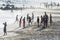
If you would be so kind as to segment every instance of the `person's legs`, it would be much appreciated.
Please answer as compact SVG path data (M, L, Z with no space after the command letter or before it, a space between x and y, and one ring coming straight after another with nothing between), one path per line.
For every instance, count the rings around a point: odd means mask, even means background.
M21 23L20 22L19 27L21 27Z
M46 23L44 21L44 25L43 28L47 27L46 26Z
M38 22L38 26L39 28L39 24Z
M23 23L23 27L24 29L24 25Z
M7 36L7 31L6 34Z
M48 26L48 22L46 22L46 28Z
M39 23L37 21L37 27L39 27Z

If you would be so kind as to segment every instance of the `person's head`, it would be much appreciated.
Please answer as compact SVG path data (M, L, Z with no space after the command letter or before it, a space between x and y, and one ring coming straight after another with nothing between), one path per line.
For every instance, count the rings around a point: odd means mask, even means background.
M7 23L6 21L5 23Z
M15 16L18 17L18 15Z
M50 15L51 17L51 14Z
M4 23L7 24L7 22Z
M29 15L29 14L30 13L26 14Z
M33 16L33 13L32 14Z
M46 12L45 13L44 11L45 15L47 15Z
M24 18L25 18L25 17L24 16Z
M22 16L21 17L22 19Z
M41 17L42 19L42 14Z
M39 18L39 16L36 17Z
M25 19L25 18L26 17L22 18Z

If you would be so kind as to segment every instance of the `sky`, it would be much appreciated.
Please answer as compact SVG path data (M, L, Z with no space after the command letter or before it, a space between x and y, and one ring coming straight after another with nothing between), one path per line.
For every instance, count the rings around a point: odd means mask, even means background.
M36 5L41 3L48 2L49 3L54 2L58 3L59 2L60 4L60 0L9 0L9 1L15 2L13 3L16 4L30 4L28 5L33 4L34 5L35 3ZM0 0L0 5L3 1L4 2L6 1L4 0ZM6 0L7 2L8 0ZM1 1L2 1L2 2L1 3Z
M10 0L10 1L31 1L31 2L50 2L53 1L53 2L60 2L60 0ZM1 2L2 0L0 0ZM2 1L5 1L5 0ZM7 1L7 0L6 0Z

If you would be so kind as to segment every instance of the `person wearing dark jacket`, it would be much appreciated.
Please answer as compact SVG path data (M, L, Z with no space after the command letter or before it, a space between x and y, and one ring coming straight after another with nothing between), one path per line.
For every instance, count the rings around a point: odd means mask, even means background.
M39 28L39 15L37 18L37 25Z
M43 15L44 26L47 27L48 23L48 14L47 16L46 11L44 17Z
M7 31L6 26L7 26L7 22L5 22L4 24L3 22L4 28L4 35L7 35Z
M31 21L31 17L29 15L29 21L28 19L29 25L30 27Z

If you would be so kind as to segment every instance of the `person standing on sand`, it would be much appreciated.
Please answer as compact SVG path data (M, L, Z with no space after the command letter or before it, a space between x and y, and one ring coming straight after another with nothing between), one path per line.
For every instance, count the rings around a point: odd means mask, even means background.
M29 19L29 14L27 14L27 22Z
M4 28L4 36L7 35L7 31L6 26L7 26L7 22L5 22L4 24L3 22Z
M25 28L25 16L23 19L23 28Z
M50 27L52 24L52 15L50 13Z
M39 28L39 15L37 18L37 25Z
M45 11L45 16L44 14L43 18L44 24L43 22L44 25L44 27L45 29L48 25L48 16Z
M29 25L29 14L27 14L27 22Z
M32 12L32 16L31 20L32 18L31 23L33 23L34 19L34 14Z
M16 15L16 21L18 21L18 15Z
M22 21L22 15L19 21L19 27L21 27Z
M43 18L41 14L41 26L43 22Z
M16 15L16 19L14 23L15 25L15 22L18 22L18 15Z
M31 23L31 17L29 15L28 21L29 27Z

